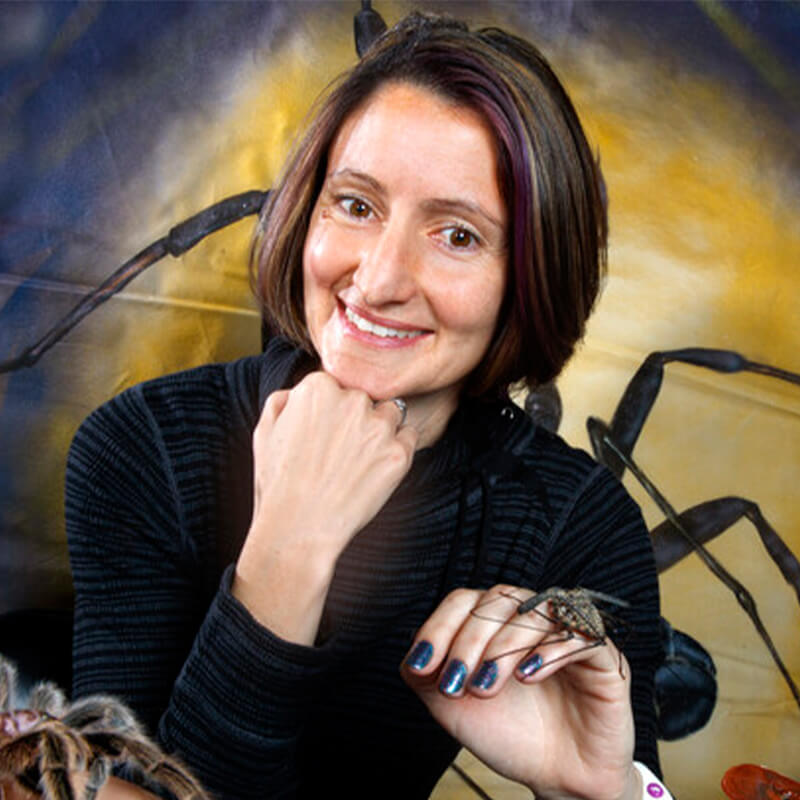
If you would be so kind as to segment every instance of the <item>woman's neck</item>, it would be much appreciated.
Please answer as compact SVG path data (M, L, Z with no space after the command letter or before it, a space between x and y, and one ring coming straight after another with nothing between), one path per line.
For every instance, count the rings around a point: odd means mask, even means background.
M402 398L407 402L408 411L405 424L413 426L419 434L416 450L432 446L442 437L450 420L458 407L459 392L452 392L445 396L440 394L430 395L422 395L410 398Z

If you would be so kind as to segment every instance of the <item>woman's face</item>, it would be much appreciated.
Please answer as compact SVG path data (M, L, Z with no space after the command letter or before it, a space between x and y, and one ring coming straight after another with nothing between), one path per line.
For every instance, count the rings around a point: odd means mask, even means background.
M403 83L387 84L344 122L331 148L326 178L312 215L304 249L304 309L311 338L325 370L346 387L360 388L376 400L400 396L412 402L424 399L450 414L454 410L463 381L482 359L492 338L505 288L507 217L497 180L493 139L487 126L477 112L448 103L427 90Z

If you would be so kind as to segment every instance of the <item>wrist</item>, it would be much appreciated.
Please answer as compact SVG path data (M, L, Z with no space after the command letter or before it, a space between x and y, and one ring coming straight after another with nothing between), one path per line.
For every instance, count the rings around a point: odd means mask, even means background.
M628 775L626 779L625 788L620 800L642 800L643 794L643 779L641 774L636 767L636 762L631 762L629 769Z
M631 761L621 791L618 795L617 790L613 791L613 796L619 800L673 800L672 796L657 776L643 764L639 762ZM578 794L566 793L538 793L529 786L536 800L596 800L598 796L608 797L611 786L606 784L600 784L604 791L599 794L596 790L586 793L582 792Z
M283 558L276 554L266 559L247 558L244 549L236 565L230 592L247 610L258 623L283 640L297 644L311 646L315 641L329 586L332 579L332 569L320 568L313 559L299 559L294 556Z

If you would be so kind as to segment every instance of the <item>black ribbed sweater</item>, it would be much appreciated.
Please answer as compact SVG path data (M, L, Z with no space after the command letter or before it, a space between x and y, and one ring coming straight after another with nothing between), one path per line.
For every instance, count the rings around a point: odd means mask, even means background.
M73 694L114 693L130 704L167 750L178 752L219 798L317 797L334 789L351 797L425 798L458 749L399 677L398 667L416 631L448 590L458 586L488 587L502 582L535 588L583 585L630 601L622 645L633 672L632 699L636 724L636 758L658 771L653 702L653 674L659 656L657 580L649 538L637 506L608 471L555 436L537 428L510 402L494 404L463 403L436 446L416 453L412 469L377 517L356 537L338 561L315 648L286 643L258 624L230 593L231 570L248 529L252 507L251 436L267 394L290 383L303 358L282 340L274 340L264 355L196 369L135 386L98 409L82 424L69 453L66 493L67 530L76 595Z

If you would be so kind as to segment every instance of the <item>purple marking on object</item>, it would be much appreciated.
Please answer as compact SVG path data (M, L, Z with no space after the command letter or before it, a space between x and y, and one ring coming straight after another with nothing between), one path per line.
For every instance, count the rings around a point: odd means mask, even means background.
M659 798L664 795L664 791L663 787L656 783L651 783L647 785L647 793L652 797Z

